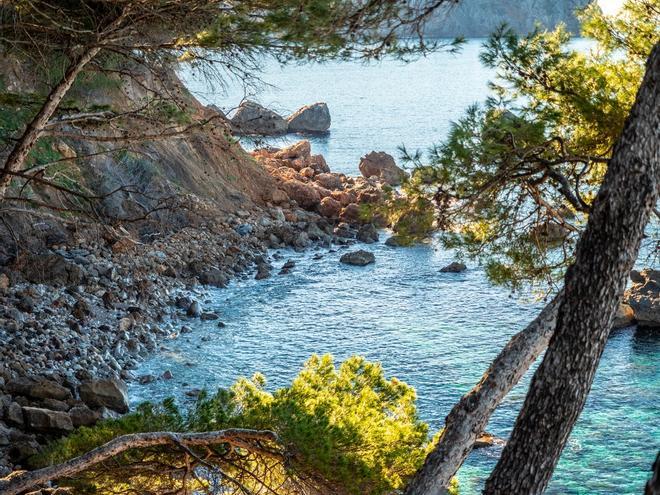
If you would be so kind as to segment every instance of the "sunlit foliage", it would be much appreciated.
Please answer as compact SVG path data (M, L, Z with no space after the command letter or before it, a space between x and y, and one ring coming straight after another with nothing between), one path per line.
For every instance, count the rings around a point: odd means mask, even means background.
M482 64L496 71L496 79L490 85L492 95L482 104L469 107L464 116L453 125L447 139L425 155L403 153L415 167L412 187L434 200L445 244L481 261L494 281L516 288L528 282L554 285L571 261L575 244L585 224L593 200L604 175L612 149L634 100L650 50L660 38L660 3L656 0L628 0L618 18L607 18L594 3L581 12L583 34L591 44L573 44L569 34L562 26L551 32L538 29L522 38L503 26L485 42L481 55Z
M311 357L290 386L271 392L267 391L264 377L258 374L250 379L241 379L228 389L222 389L212 396L203 395L185 415L169 400L160 406L142 405L136 412L115 420L105 421L91 428L81 428L70 436L51 445L39 459L40 464L53 464L82 454L122 434L146 431L211 431L236 427L275 431L280 439L279 445L263 445L264 450L273 454L276 460L252 454L237 455L236 449L222 448L199 455L258 493L302 493L302 487L313 487L323 493L354 494L384 494L400 488L422 463L428 446L428 427L417 417L414 389L399 380L386 378L380 365L353 356L336 367L330 355ZM174 486L181 486L185 454L172 448L159 448L146 451L132 451L67 483L75 484L79 490L94 489L109 493L130 488L142 493L159 493ZM205 474L198 469L199 480L189 475L189 488L211 490L213 473L207 470ZM229 489L235 489L237 485L227 478L221 482Z

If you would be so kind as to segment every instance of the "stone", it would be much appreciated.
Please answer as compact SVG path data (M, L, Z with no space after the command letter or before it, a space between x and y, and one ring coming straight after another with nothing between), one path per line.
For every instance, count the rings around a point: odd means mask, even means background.
M12 402L7 409L5 414L5 418L8 422L17 426L24 426L24 419L23 415L22 408L17 402Z
M331 171L323 155L311 155L308 161L309 166L313 168L317 173L327 173Z
M331 197L324 197L320 202L318 209L319 213L323 216L329 218L337 218L341 210L341 203Z
M310 158L311 154L311 143L307 140L301 140L289 146L276 151L273 156L277 159L292 161L300 159L303 162Z
M69 410L69 415L74 427L87 426L91 426L95 424L99 419L100 415L85 405L79 405L75 406Z
M202 313L201 304L197 301L192 301L186 312L186 315L190 317L200 317Z
M635 271L631 272L631 277L633 284L629 290L625 292L624 302L632 308L634 314L634 318L640 326L654 328L660 327L660 270L655 270L648 268L639 272Z
M227 287L228 282L228 278L222 271L217 268L211 268L204 271L198 275L199 282L204 285L208 285L216 287L223 288Z
M503 439L489 433L485 432L475 440L474 447L476 449L498 446L502 447L506 445L506 441Z
M264 263L258 265L257 270L255 277L256 280L260 280L268 278L271 276L270 271L270 269L268 265Z
M319 205L321 198L317 189L310 185L294 180L287 180L281 185L289 197L289 198L295 201L300 206L304 208L311 209Z
M200 319L204 321L211 321L219 319L219 315L217 313L213 312L204 312L200 315Z
M634 311L631 306L625 303L620 303L615 314L613 322L613 328L616 329L624 328L633 325L635 320L634 315Z
M361 218L361 211L359 205L355 204L356 203L351 203L346 206L341 210L340 215L340 220L344 222L351 223L351 224L359 222Z
M407 176L406 172L397 166L393 157L385 152L377 152L374 151L364 156L359 163L359 169L361 173L365 178L376 177L381 181L387 184L394 186L400 185Z
M331 125L331 116L327 104L323 102L318 102L301 108L287 118L289 132L318 133L327 132Z
M120 413L124 413L128 412L128 398L126 385L122 381L115 379L103 379L101 380L94 380L83 382L80 387L79 391L81 400L87 405L92 408L106 407L112 410Z
M314 181L323 187L327 189L334 190L341 189L343 186L340 174L334 173L320 173L314 177Z
M43 378L31 378L23 377L8 382L6 388L9 393L15 395L20 395L36 399L47 399L66 400L72 397L71 391L65 387L54 381Z
M242 134L267 135L275 135L287 133L288 123L283 117L255 102L247 100L240 105L236 112L230 120L231 125L235 132Z
M77 265L66 260L63 256L56 254L48 254L44 255L30 255L21 259L19 268L25 279L31 283L66 286L74 286L80 284L83 278L83 273L81 268Z
M356 238L358 241L366 243L374 243L379 240L379 236L378 232L376 228L373 224L369 223L361 226L358 230Z
M26 426L34 431L43 432L68 432L73 431L74 427L70 416L65 412L33 407L23 407L22 409L24 414Z
M91 308L88 302L81 298L76 301L72 308L71 315L76 319L81 321L87 319L92 313Z
M281 189L274 189L271 194L271 201L275 204L285 203L289 201L289 197L286 192Z
M0 290L5 290L9 288L10 284L10 280L8 276L4 273L0 273Z
M399 247L406 246L407 244L404 239L400 236L398 235L394 235L385 240L385 244L386 246L391 247Z
M371 264L375 262L375 258L374 254L368 251L362 250L352 251L341 256L340 261L342 263L357 266L365 266Z
M442 268L441 268L440 272L445 273L459 273L465 271L467 268L465 264L458 262L453 262L448 265Z
M174 378L174 377L171 371L170 370L166 370L162 375L162 378L165 380L170 380Z
M145 385L153 382L158 378L154 375L148 374L147 375L143 375L139 377L138 378L138 383L142 385Z

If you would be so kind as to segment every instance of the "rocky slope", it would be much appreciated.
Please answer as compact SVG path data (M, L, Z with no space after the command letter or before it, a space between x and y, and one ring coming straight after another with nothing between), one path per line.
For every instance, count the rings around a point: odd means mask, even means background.
M588 4L590 0L524 0L520 1L508 0L471 0L454 3L449 2L447 6L440 9L434 16L427 27L425 32L427 36L452 38L457 36L472 37L487 37L504 22L517 32L523 34L533 30L536 22L540 22L545 27L551 29L561 22L573 33L579 33L579 24L574 14L575 10Z

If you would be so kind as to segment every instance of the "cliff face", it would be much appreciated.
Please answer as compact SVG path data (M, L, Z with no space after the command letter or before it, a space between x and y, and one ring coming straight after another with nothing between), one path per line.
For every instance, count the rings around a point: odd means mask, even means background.
M572 33L579 33L579 24L574 14L576 10L587 5L590 0L462 0L455 4L449 4L438 11L427 27L426 32L428 36L449 38L458 36L471 37L487 37L502 24L506 23L517 32L522 34L533 30L535 23L539 22L545 27L551 29L563 22Z

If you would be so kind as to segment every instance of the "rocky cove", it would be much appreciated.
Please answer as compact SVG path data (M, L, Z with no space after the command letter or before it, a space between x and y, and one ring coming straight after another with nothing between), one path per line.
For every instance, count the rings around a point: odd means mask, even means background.
M140 242L128 236L119 237L79 236L76 244L53 246L47 253L24 255L0 273L1 334L0 405L0 465L4 474L19 468L48 441L80 427L127 412L131 401L126 383L139 387L158 381L164 383L175 378L169 368L146 374L135 373L143 361L154 354L168 350L169 343L192 332L200 324L217 328L217 337L201 336L200 346L214 338L223 339L224 316L208 306L213 292L228 286L233 279L264 279L289 275L292 269L300 270L285 252L317 252L307 263L340 250L342 263L362 266L375 262L373 251L348 249L357 242L368 245L379 240L379 230L386 224L362 220L359 206L378 203L383 198L383 187L396 186L405 174L386 153L368 153L359 164L364 177L350 177L332 173L322 156L312 154L309 141L300 141L284 149L266 148L251 153L278 183L265 206L237 212L222 219L183 229L152 242ZM616 327L626 327L638 320L648 326L658 325L658 271L634 272L633 285L617 318ZM467 268L463 263L451 262L438 273L461 273ZM199 389L191 386L184 392L193 398Z

